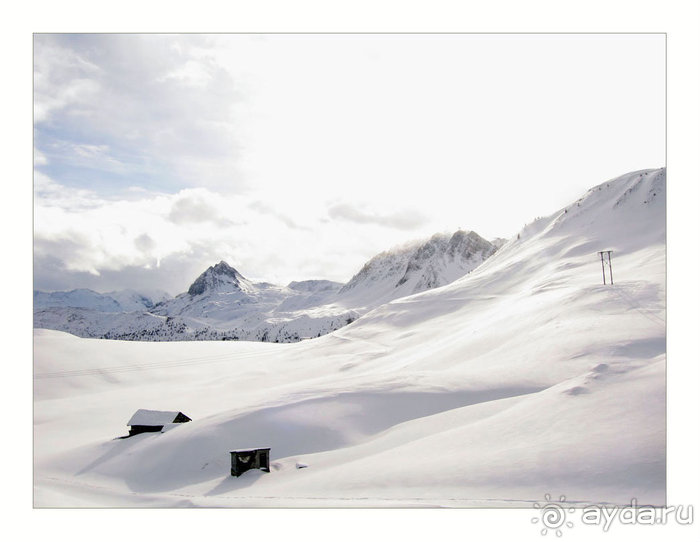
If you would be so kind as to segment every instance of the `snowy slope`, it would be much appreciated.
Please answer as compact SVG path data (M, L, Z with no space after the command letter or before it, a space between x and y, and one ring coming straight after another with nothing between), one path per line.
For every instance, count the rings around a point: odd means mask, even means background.
M567 502L665 503L665 173L664 169L635 172L598 186L564 209L529 225L474 271L450 284L382 305L348 326L316 340L290 344L208 342L143 343L81 339L55 331L35 330L35 504L39 506L430 506L528 506L546 493L567 495ZM111 440L126 433L126 421L137 408L180 410L194 420L165 433ZM251 471L238 478L230 477L228 450L252 446L271 446L272 472ZM597 250L613 250L615 285L603 285Z

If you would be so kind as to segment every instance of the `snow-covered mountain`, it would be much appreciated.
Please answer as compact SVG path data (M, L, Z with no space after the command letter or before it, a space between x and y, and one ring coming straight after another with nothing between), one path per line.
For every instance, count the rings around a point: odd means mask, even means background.
M169 299L170 295L161 291L152 292L148 295L131 290L123 290L104 293L100 293L87 289L77 289L69 291L45 292L34 290L34 310L50 308L59 308L64 307L80 308L109 313L141 311L150 309L157 303Z
M57 297L53 304L40 303L35 306L34 327L60 330L84 337L136 340L256 340L274 342L291 342L318 337L347 325L369 310L394 299L447 284L473 270L495 252L496 247L475 233L460 230L452 234L437 234L429 239L411 243L374 256L346 285L326 280L295 281L286 286L251 281L224 261L209 267L189 286L188 291L155 304L145 297L130 291L108 294L93 294L103 299L103 304L82 302L70 296ZM122 314L127 311L139 311L133 314Z
M87 340L54 331L36 330L34 349L34 506L368 507L404 507L425 506L530 508L550 495L563 495L571 504L666 505L666 169L638 171L601 184L552 215L532 222L475 270L447 285L393 300L361 316L353 324L315 340L291 344L204 342L146 344L135 342ZM182 411L193 420L169 431L120 439L132 414L140 408ZM249 471L239 478L230 476L229 450L244 449L252 444L271 448L271 472ZM603 285L599 250L612 250L613 269L606 265L607 283Z
M34 310L52 307L72 307L87 308L103 312L123 312L123 308L117 300L108 295L98 293L88 289L76 289L71 291L47 292L34 290ZM149 307L142 305L142 310Z
M190 286L188 291L158 305L152 309L152 313L167 316L181 316L218 322L229 322L254 311L268 311L273 309L290 294L282 287L266 283L255 283L247 279L226 262L222 261L203 272Z
M448 284L476 268L497 250L495 246L475 233L459 230L452 234L436 234L426 241L416 242L379 254L366 263L363 267L339 292L340 298L351 299L357 304L376 306L394 299Z
M251 293L255 291L253 284L246 279L226 262L222 261L217 264L210 267L195 280L189 288L187 294L193 297L208 292L220 291L226 293L239 292L243 294L247 293Z

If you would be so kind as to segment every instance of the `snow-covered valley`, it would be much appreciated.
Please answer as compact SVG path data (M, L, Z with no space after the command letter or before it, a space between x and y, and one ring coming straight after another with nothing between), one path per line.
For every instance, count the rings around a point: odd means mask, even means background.
M35 502L37 506L476 506L519 506L541 500L544 494L565 495L570 503L666 503L666 434L665 417L666 171L662 169L633 172L595 187L569 206L530 224L492 255L474 260L474 267L403 267L397 281L401 297L383 298L378 293L385 279L372 269L392 270L392 258L372 260L343 289L327 285L297 286L300 297L283 299L289 313L324 306L325 318L347 316L328 307L357 311L353 322L316 339L289 344L243 341L143 342L81 338L57 330L34 330L34 426ZM147 433L124 439L127 421L138 408L180 410L193 420L164 433ZM229 451L254 446L271 448L271 473L252 470L237 478L230 476ZM152 319L193 318L177 297L149 310ZM602 284L600 250L612 250L614 284ZM223 269L240 292L257 295L239 274ZM209 298L196 313L216 319L216 304ZM360 288L364 273L378 289ZM452 278L442 286L431 280L436 276ZM435 243L449 254L450 241Z

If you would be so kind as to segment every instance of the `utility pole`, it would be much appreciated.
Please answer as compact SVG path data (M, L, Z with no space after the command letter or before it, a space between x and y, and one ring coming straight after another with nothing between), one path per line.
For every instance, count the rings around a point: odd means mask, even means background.
M604 254L607 254L607 263L610 269L610 284L612 285L614 284L613 279L612 267L611 256L612 250L605 251L599 251L598 253L601 259L601 265L603 277L603 283L605 286L606 282L605 265L605 261Z

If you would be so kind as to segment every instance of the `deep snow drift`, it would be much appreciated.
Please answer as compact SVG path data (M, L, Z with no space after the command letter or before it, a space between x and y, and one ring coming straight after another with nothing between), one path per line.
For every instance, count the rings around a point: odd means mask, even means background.
M291 344L240 342L141 343L78 338L58 331L35 330L35 505L40 506L515 506L541 500L544 494L565 495L568 502L665 504L665 169L635 172L597 186L568 207L528 225L475 271L448 285L384 304L346 327L317 339ZM127 432L126 422L138 408L181 411L193 420L169 431L113 440ZM239 478L229 476L229 449L271 446L272 472L249 471ZM613 250L614 285L603 285L598 250Z

